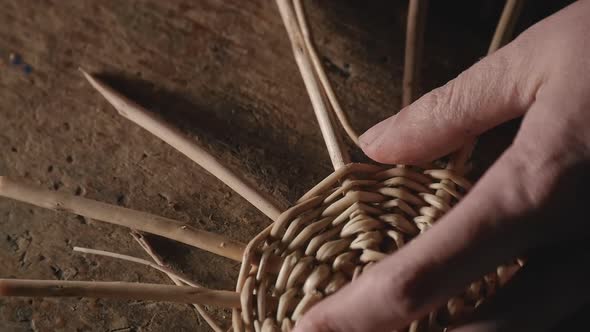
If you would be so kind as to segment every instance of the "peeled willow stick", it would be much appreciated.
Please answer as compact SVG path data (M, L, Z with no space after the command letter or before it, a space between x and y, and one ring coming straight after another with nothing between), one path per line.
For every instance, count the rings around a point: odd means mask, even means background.
M291 0L276 0L279 11L290 40L295 59L307 90L309 96L325 142L334 168L337 170L350 162L350 158L346 150L330 117L329 110L321 91L321 86L314 72L314 68L305 44L304 38L292 6Z
M76 252L101 256L109 257L139 264L145 265L164 273L178 286L188 285L194 287L202 287L202 286L192 281L186 277L176 272L165 266L161 260L156 255L141 235L132 232L133 237L148 254L153 258L156 263L153 263L149 261L135 257L106 251L87 248L75 247L72 249ZM221 332L223 331L204 309L200 304L191 304L215 332Z
M239 294L232 291L213 290L188 286L178 286L140 283L118 282L59 281L47 280L0 279L0 297L76 297L99 298L160 301L182 303L196 303L224 308L236 308L240 306Z
M171 270L164 263L164 262L152 247L142 234L136 231L132 231L131 235L135 240L148 255L160 266L169 270ZM196 311L215 332L225 332L209 314L202 305L194 303L190 303ZM181 280L181 276L177 273L171 273L165 272L168 277L177 286L182 286L186 284L192 286L191 284L185 283ZM202 286L196 283L194 287L200 287Z
M45 208L60 211L66 211L105 222L134 229L168 238L183 243L241 262L245 245L214 233L198 230L187 224L171 219L122 207L112 205L64 193L56 192L17 182L5 177L0 177L0 196L6 197Z
M402 107L409 105L416 97L419 84L421 64L424 40L424 33L426 22L426 16L428 0L410 0L409 4L407 22L404 73L403 80Z
M158 265L163 267L168 268L164 263L161 257L157 254L152 246L148 242L143 234L135 230L130 232L130 234L134 239L142 248L152 259ZM173 274L167 273L168 277L178 286L185 284L178 278Z
M91 75L80 69L80 70L89 82L121 115L135 123L170 145L183 154L192 160L216 177L274 221L281 213L279 206L270 195L265 194L259 191L242 177L225 166L216 158L195 142L184 135L179 130L168 124L146 110L141 106L122 95Z
M163 273L173 277L178 280L187 285L194 287L203 287L191 281L191 280L186 277L179 274L164 266L159 265L143 259L131 256L107 251L88 248L78 247L74 247L72 251L88 254L94 255L114 258L126 261L148 266Z
M488 50L488 54L491 54L504 45L512 38L512 36L515 24L522 9L525 0L507 0L497 26L492 40Z
M341 107L329 80L326 74L323 66L315 48L307 22L305 11L301 0L293 0L295 10L300 30L304 39L306 50L311 60L318 78L329 101L334 112L343 128L352 141L359 147L359 136L350 123L346 114Z

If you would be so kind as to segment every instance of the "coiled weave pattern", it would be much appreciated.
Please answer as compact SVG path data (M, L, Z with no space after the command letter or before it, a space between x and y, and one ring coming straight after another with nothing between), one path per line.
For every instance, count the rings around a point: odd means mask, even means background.
M384 167L366 164L350 164L333 173L302 197L296 205L284 212L276 222L249 243L242 267L237 289L241 295L241 312L234 311L234 331L289 331L306 310L325 297L337 291L380 260L431 227L433 223L456 204L470 187L470 183L459 174L449 169L423 169L406 166ZM432 314L428 321L429 330L433 331L441 320L450 321L468 307L472 307L494 287L496 278L490 277L489 283L483 282L473 284L463 298L452 299L442 313Z

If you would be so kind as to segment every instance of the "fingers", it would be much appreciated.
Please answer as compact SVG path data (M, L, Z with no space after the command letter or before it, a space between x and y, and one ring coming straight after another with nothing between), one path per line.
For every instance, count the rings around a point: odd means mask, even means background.
M545 229L541 227L532 232L531 228L542 223L543 215L533 213L543 199L544 190L551 190L551 186L544 183L534 168L512 146L473 189L467 197L428 231L391 256L382 261L354 282L312 308L304 317L296 331L316 332L321 331L341 332L364 331L381 331L386 327L391 330L402 328L445 303L447 299L459 293L469 283L538 243L537 237L542 237Z
M434 90L402 110L397 114L377 124L360 137L361 146L367 155L378 162L387 163L419 163L433 160L455 150L468 140L499 124L522 115L533 101L542 79L538 70L534 71L527 53L528 43L514 42L485 58L442 87Z
M548 331L566 317L576 312L582 306L590 300L590 286L588 282L590 275L588 267L590 260L586 254L589 248L588 244L574 245L568 244L567 248L549 253L541 255L537 255L536 260L531 260L515 278L487 305L483 305L474 319L469 323L452 330L454 332L497 332Z

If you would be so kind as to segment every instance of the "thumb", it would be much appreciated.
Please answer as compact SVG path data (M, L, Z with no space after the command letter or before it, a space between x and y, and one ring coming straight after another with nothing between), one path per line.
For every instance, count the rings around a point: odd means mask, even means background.
M487 130L507 121L522 115L532 103L541 81L539 73L532 70L533 64L525 55L529 53L526 49L528 45L517 40L482 60L445 85L430 92L402 110L397 114L379 123L360 136L361 147L368 157L382 163L403 163L414 164L430 161L443 156L457 149L466 142Z

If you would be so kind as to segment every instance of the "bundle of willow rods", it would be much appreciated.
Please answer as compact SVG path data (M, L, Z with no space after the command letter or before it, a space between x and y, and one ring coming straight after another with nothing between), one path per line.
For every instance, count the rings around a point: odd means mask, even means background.
M285 211L269 196L258 191L237 173L226 167L202 147L134 102L121 95L88 73L81 71L91 85L99 92L124 116L168 143L214 175L260 210L274 222L246 245L213 233L201 231L178 221L66 194L41 189L0 176L0 195L46 208L74 213L98 220L130 228L133 236L154 261L150 261L110 252L85 248L74 248L78 252L111 257L149 266L169 276L176 286L132 283L0 279L0 296L65 296L152 300L192 303L215 331L223 331L200 306L211 305L233 309L233 331L290 331L298 319L313 305L346 285L383 258L428 229L466 194L471 185L464 177L473 141L451 156L443 166L423 165L418 166L398 165L391 166L352 163L337 129L338 122L352 142L358 145L358 137L345 115L331 86L312 41L301 0L276 0L280 14L292 44L294 55L310 98L335 171L303 196L295 205ZM142 236L141 232L159 235L238 261L242 262L236 291L209 290L168 269ZM473 283L461 294L449 300L446 306L407 327L411 331L439 331L468 314L514 274L520 265L515 262L505 266ZM406 52L403 104L407 104L415 97L425 19L426 0L410 0ZM521 4L520 0L508 0L489 51L493 52L506 42Z

